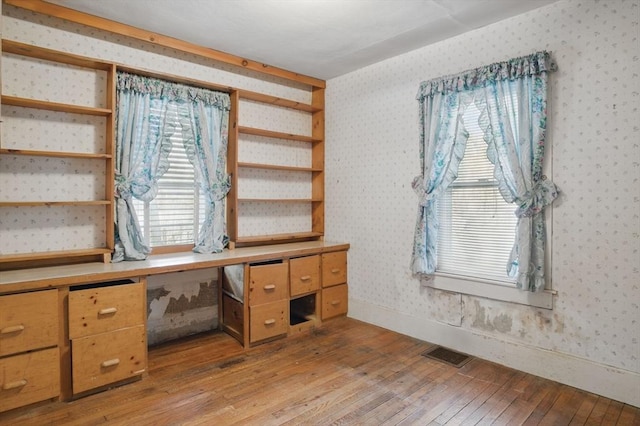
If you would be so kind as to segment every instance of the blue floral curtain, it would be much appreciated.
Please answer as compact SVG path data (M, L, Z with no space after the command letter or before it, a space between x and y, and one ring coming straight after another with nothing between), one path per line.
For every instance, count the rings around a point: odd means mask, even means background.
M546 101L548 72L553 66L546 53L539 53L532 56L516 59L498 67L499 73L495 80L481 88L475 99L481 114L479 123L484 132L488 158L495 165L494 176L498 183L500 192L505 201L518 205L515 213L518 218L514 244L507 265L508 275L516 279L516 286L524 290L535 291L544 289L545 222L543 212L544 207L552 203L558 195L557 187L543 175L543 165L547 116Z
M439 196L446 191L450 184L456 179L458 168L464 154L468 134L464 128L462 117L464 110L470 99L459 92L444 93L440 91L431 94L430 86L426 85L421 88L418 98L420 107L420 156L422 168L422 174L413 179L412 187L419 197L418 214L414 236L414 243L411 267L412 273L427 274L434 274L437 263L437 241L438 235L437 202Z
M158 179L169 169L168 157L171 150L170 136L176 131L175 125L165 122L168 105L177 105L179 111L186 108L187 116L202 117L212 124L204 126L195 125L182 130L192 142L204 140L211 148L204 148L205 154L197 154L203 158L195 169L199 182L206 181L215 182L206 176L212 175L224 182L225 161L219 161L219 157L226 158L228 112L230 108L230 98L228 94L169 82L153 78L119 72L117 76L117 91L115 188L116 206L115 240L116 244L113 262L144 259L152 251L143 241L140 225L133 206L133 197L143 201L150 201L156 196ZM223 196L214 203L208 201L205 216L216 217L208 227L206 218L207 237L200 233L199 240L213 241L211 234L224 234L223 210L224 210ZM194 250L201 252L221 251L224 245L199 242ZM203 150L188 148L186 152L197 153ZM213 199L210 191L204 191L206 197ZM219 240L226 241L226 236L217 236ZM180 120L189 124L192 120ZM216 154L209 155L210 150Z
M488 158L495 166L494 175L498 183L501 194L506 201L518 205L515 213L518 218L515 242L506 267L509 276L514 277L519 288L530 291L544 290L544 260L545 226L543 209L557 197L558 191L555 185L542 174L543 167L546 124L546 102L548 73L557 69L548 52L543 51L454 75L422 83L418 95L421 115L421 151L432 149L423 144L438 143L422 135L432 132L431 127L443 125L440 119L422 118L425 111L425 100L446 94L465 94L471 97L481 112L479 123L484 132ZM438 228L435 218L427 217L427 225L417 224L412 265L413 272L429 276L435 272L435 242L432 248L428 243L424 251L418 246L422 240L431 241L430 228ZM438 169L440 159L435 157L430 170ZM423 163L423 177L428 175L428 165Z
M205 209L204 220L199 229L199 234L193 251L201 253L220 252L229 241L225 231L224 214L224 200L230 188L230 179L226 172L226 162L229 108L224 103L208 104L199 99L187 105L188 109L183 113L179 114L182 127L184 144L189 160L194 166L198 183L205 198Z
M146 201L152 200L157 195L157 180L169 169L168 156L171 150L171 143L163 133L164 114L169 99L158 97L152 97L148 90L140 90L129 84L131 76L119 74L117 90L116 141L115 176L115 251L113 257L114 262L125 260L143 260L152 250L145 244L133 204L133 197Z

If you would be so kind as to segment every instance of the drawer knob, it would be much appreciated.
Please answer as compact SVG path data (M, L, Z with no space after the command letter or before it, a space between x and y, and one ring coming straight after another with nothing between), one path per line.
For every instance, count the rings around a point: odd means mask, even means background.
M270 291L268 290L274 290L276 286L274 284L264 285L264 290Z
M98 313L100 315L104 315L113 314L117 312L117 308L115 307L108 307L110 308L105 308L100 310Z
M336 274L340 272L340 269L338 268L335 268L331 269L331 272L334 274Z
M117 365L121 362L120 361L118 358L114 358L114 359L107 360L102 362L101 365L101 366L105 368Z
M338 305L339 303L340 305L340 301L338 300L333 300L332 302L331 300L331 305L334 306Z
M18 388L23 387L27 384L27 380L23 379L21 380L20 380L3 384L2 390L9 390Z
M266 325L270 325L275 324L276 320L274 319L268 319L264 321L265 326Z
M301 276L300 279L302 281L307 281L311 279L311 276L309 275L304 275L306 276Z
M1 331L0 329L0 334L8 334L23 331L25 328L25 326L21 324L19 325L11 326L4 328Z

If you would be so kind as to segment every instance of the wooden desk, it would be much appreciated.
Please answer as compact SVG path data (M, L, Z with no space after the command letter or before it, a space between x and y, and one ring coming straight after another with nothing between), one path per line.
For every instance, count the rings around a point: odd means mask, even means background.
M146 372L146 278L151 275L241 264L247 265L272 261L288 263L290 259L343 252L349 250L349 244L311 241L304 242L240 248L212 254L183 253L152 255L147 260L116 263L90 263L5 271L0 272L0 364L15 371L10 383L3 383L0 387L0 412L46 399L71 399L125 381L139 378ZM39 355L47 356L48 363L59 368L59 381L56 367L47 377L46 383L38 379L39 373L29 370ZM53 327L27 322L28 318L43 310L58 324ZM34 341L42 342L31 346L15 345L35 333ZM114 316L127 317L125 322L112 321ZM45 298L49 300L44 308L41 303L31 303ZM17 311L24 312L23 318L15 319ZM91 320L115 325L94 325ZM131 288L136 295L134 299L130 293L124 288ZM90 332L84 330L96 326L98 331ZM101 348L85 356L94 347ZM97 359L104 355L109 359ZM71 359L75 347L76 355Z

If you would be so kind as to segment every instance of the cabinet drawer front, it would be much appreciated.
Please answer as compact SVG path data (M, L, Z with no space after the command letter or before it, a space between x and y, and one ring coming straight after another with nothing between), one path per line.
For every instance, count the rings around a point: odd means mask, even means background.
M288 263L280 263L276 264L255 266L251 266L249 274L250 278L249 285L249 302L250 306L258 305L278 301L287 298L288 272Z
M323 320L337 316L346 314L348 310L348 289L346 284L336 286L322 290L322 318Z
M1 356L58 345L58 305L57 290L47 290L30 293L0 296L0 356Z
M111 383L141 374L146 370L146 332L144 326L140 325L115 331L72 340L72 357L73 393L76 394Z
M57 348L50 348L0 359L0 412L8 410L25 405L41 401L58 396L60 388L59 352Z
M320 256L318 255L299 258L290 260L290 288L291 296L299 295L312 292L320 288Z
M71 339L97 334L144 323L144 316L145 310L143 288L142 283L126 284L109 286L73 291L69 292L69 333Z
M347 283L347 254L345 250L340 252L322 254L322 283L323 287L327 287L339 284Z
M255 342L272 337L287 333L289 323L288 300L277 302L250 308L250 342Z

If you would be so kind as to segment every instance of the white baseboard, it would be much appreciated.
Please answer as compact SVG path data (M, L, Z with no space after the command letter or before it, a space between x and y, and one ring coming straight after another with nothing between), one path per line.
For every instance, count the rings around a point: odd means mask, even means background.
M508 341L499 340L494 337L475 333L470 330L448 325L427 319L415 317L394 311L362 301L349 299L349 312L347 316L432 343L436 344L538 376L555 381L638 407L640 407L640 374L596 363L582 358Z

